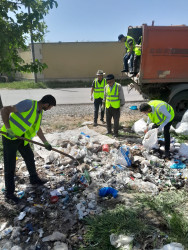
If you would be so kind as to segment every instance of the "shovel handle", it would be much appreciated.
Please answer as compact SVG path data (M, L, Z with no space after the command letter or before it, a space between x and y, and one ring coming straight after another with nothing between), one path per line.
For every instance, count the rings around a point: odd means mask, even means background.
M18 136L15 135L16 138L22 140L28 141L29 142L40 146L45 147L45 145L41 143L37 142L27 138ZM78 159L76 159L70 155L63 152L54 148L52 148L52 151L54 151L63 155L70 158L75 161L79 164L80 163L76 160ZM7 135L7 133L2 131L0 131L1 134Z

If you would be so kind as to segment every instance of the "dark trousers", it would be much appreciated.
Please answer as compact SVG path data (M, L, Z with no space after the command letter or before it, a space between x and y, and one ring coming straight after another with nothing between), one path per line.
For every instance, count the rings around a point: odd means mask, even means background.
M136 75L138 73L140 68L140 64L141 56L137 56L135 53L133 63L133 71Z
M111 107L107 108L106 109L106 115L107 129L108 133L111 133L111 121L113 116L114 124L114 134L117 135L118 135L119 124L120 114L120 108L116 108L118 109Z
M128 71L132 72L133 70L133 66L134 52L130 53L132 54L126 53L123 59L124 63L124 70L128 72ZM128 61L130 58L130 64L128 67Z
M94 122L97 123L98 116L99 110L99 106L101 110L101 116L100 120L103 121L104 119L104 110L101 109L102 105L102 103L103 99L101 98L97 98L99 99L95 99L94 102Z
M2 137L3 146L4 166L4 171L5 185L7 194L13 194L15 190L15 183L14 178L16 163L16 154L17 150L19 151L24 160L26 164L26 166L30 175L30 177L35 176L37 175L36 170L33 151L28 143L25 147L24 145L24 141L19 139L15 140L10 140L3 136Z
M170 126L172 125L172 121L168 123L164 126L164 132L165 146L165 151L167 151L167 153L170 149ZM160 126L156 125L155 123L152 127L152 128L156 128Z

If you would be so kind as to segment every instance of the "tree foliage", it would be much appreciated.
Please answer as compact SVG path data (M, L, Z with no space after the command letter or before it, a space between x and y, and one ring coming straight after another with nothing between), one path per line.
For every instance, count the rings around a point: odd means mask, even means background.
M14 71L34 72L38 72L43 70L46 66L46 64L42 64L37 59L34 63L26 64L20 56L18 51L19 49L23 50L27 50L27 43L28 35L30 36L32 30L32 37L34 42L38 42L43 41L43 37L46 32L47 27L44 21L44 16L48 14L50 9L57 6L57 2L54 0L0 0L0 64L0 72L6 73L10 73Z

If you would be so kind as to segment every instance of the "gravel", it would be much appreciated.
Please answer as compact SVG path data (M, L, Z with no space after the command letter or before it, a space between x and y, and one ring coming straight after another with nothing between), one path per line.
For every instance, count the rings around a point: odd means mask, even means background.
M80 116L90 115L93 114L94 110L94 105L92 104L81 104L77 105L57 105L57 106L52 108L50 111L44 112L44 117L60 115ZM134 103L126 102L121 111L123 113L131 114L136 111L134 111L129 109L130 106L136 105L139 109L139 105L143 102L136 102Z

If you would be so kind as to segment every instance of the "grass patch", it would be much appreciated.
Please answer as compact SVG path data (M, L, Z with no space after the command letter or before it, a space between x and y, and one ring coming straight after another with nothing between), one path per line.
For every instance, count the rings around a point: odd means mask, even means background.
M188 201L187 194L182 190L180 191L161 192L158 196L150 196L143 194L137 196L138 205L135 207L133 203L131 208L128 208L123 205L119 205L112 210L107 210L101 215L85 219L86 229L86 233L84 236L84 242L85 246L82 246L78 249L97 250L101 249L108 250L116 249L110 244L110 235L113 233L117 234L132 235L134 238L133 245L137 244L141 245L139 249L148 249L159 248L163 245L173 242L178 242L184 245L185 249L188 249L188 225L187 214L188 210L186 210ZM157 218L158 223L155 222Z
M15 82L4 83L0 83L0 88L15 89L29 89L44 88L42 89L47 88L45 84L46 83L38 82L40 83L35 83L31 81L13 81Z
M36 83L33 81L16 81L5 83L0 83L0 88L15 89L25 89L48 88L86 88L91 87L91 85L93 81L93 79L90 81L68 81L68 80L64 82L57 81L41 82ZM121 85L123 86L127 86L130 82L130 80L128 79L125 79L121 80ZM118 82L120 82L120 80L115 80Z
M158 196L152 197L149 200L148 197L140 198L139 198L141 203L146 206L157 212L157 214L161 216L164 220L167 227L167 231L166 232L168 236L168 242L178 242L183 244L186 250L187 248L188 250L188 226L187 213L186 209L188 200L186 191L180 190L182 191L178 191L164 192L159 194Z
M173 132L172 131L171 135L176 138L179 143L181 143L188 142L188 135L179 135Z
M134 241L141 242L145 238L152 233L156 232L153 226L148 224L144 221L144 218L140 216L141 212L141 208L135 209L132 208L128 209L122 205L118 205L114 210L110 210L106 211L103 215L90 218L86 219L87 231L85 237L85 242L88 247L79 249L86 249L90 250L95 249L111 250L116 248L111 245L110 240L110 235L113 233L117 234L134 235Z

